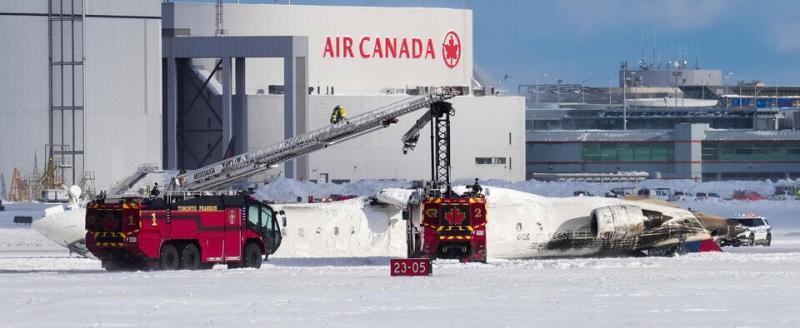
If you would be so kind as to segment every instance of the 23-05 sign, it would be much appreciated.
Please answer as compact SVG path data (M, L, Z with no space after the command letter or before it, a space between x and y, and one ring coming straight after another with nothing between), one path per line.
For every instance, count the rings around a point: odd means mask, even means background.
M410 258L406 259L390 259L390 272L391 276L426 276L432 274L431 260L427 258Z

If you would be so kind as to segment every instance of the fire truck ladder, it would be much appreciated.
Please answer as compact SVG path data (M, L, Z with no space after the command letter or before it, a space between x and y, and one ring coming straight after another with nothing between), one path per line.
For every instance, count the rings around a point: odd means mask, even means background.
M193 170L177 176L169 188L175 191L198 191L217 190L229 184L263 172L285 161L326 148L331 145L364 135L396 123L396 118L429 107L439 107L435 104L450 104L443 101L452 98L457 94L449 92L442 92L428 95L411 97L331 125L299 135L264 149L241 154L234 157ZM444 175L449 178L449 137L447 142L437 147L437 151L441 148L447 150L448 156L442 160L446 163ZM445 118L449 124L449 111Z
M430 123L431 129L431 173L433 185L431 189L440 189L450 187L450 117L456 113L452 104L443 100L431 103L430 108L420 119L418 119L412 128L404 134L402 140L404 144L403 151L404 153L415 148L419 138L420 130Z

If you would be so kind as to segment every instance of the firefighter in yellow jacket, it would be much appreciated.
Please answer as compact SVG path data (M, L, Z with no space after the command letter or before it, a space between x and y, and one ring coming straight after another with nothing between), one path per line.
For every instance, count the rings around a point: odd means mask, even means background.
M330 122L331 124L335 124L340 122L346 119L347 117L347 112L345 108L339 105L337 105L333 110L331 115Z

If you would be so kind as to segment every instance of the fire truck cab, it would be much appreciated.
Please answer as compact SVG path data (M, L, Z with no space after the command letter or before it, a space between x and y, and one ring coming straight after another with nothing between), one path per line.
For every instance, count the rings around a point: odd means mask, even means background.
M281 243L281 225L285 227L286 219L283 211L275 211L272 207L249 196L216 195L177 199L168 197L156 198L135 197L111 199L98 199L88 204L85 223L87 248L102 261L103 267L109 270L156 268L166 270L189 269L209 269L215 264L227 264L229 268L248 267L259 268L264 258L276 251Z

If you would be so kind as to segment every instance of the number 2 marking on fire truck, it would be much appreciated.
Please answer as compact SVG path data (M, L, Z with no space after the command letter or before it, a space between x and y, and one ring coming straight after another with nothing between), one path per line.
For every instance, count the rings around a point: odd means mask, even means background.
M474 217L476 218L480 218L482 214L482 212L481 208L475 208L475 213Z
M157 226L157 220L156 215L155 213L151 213L151 226Z

